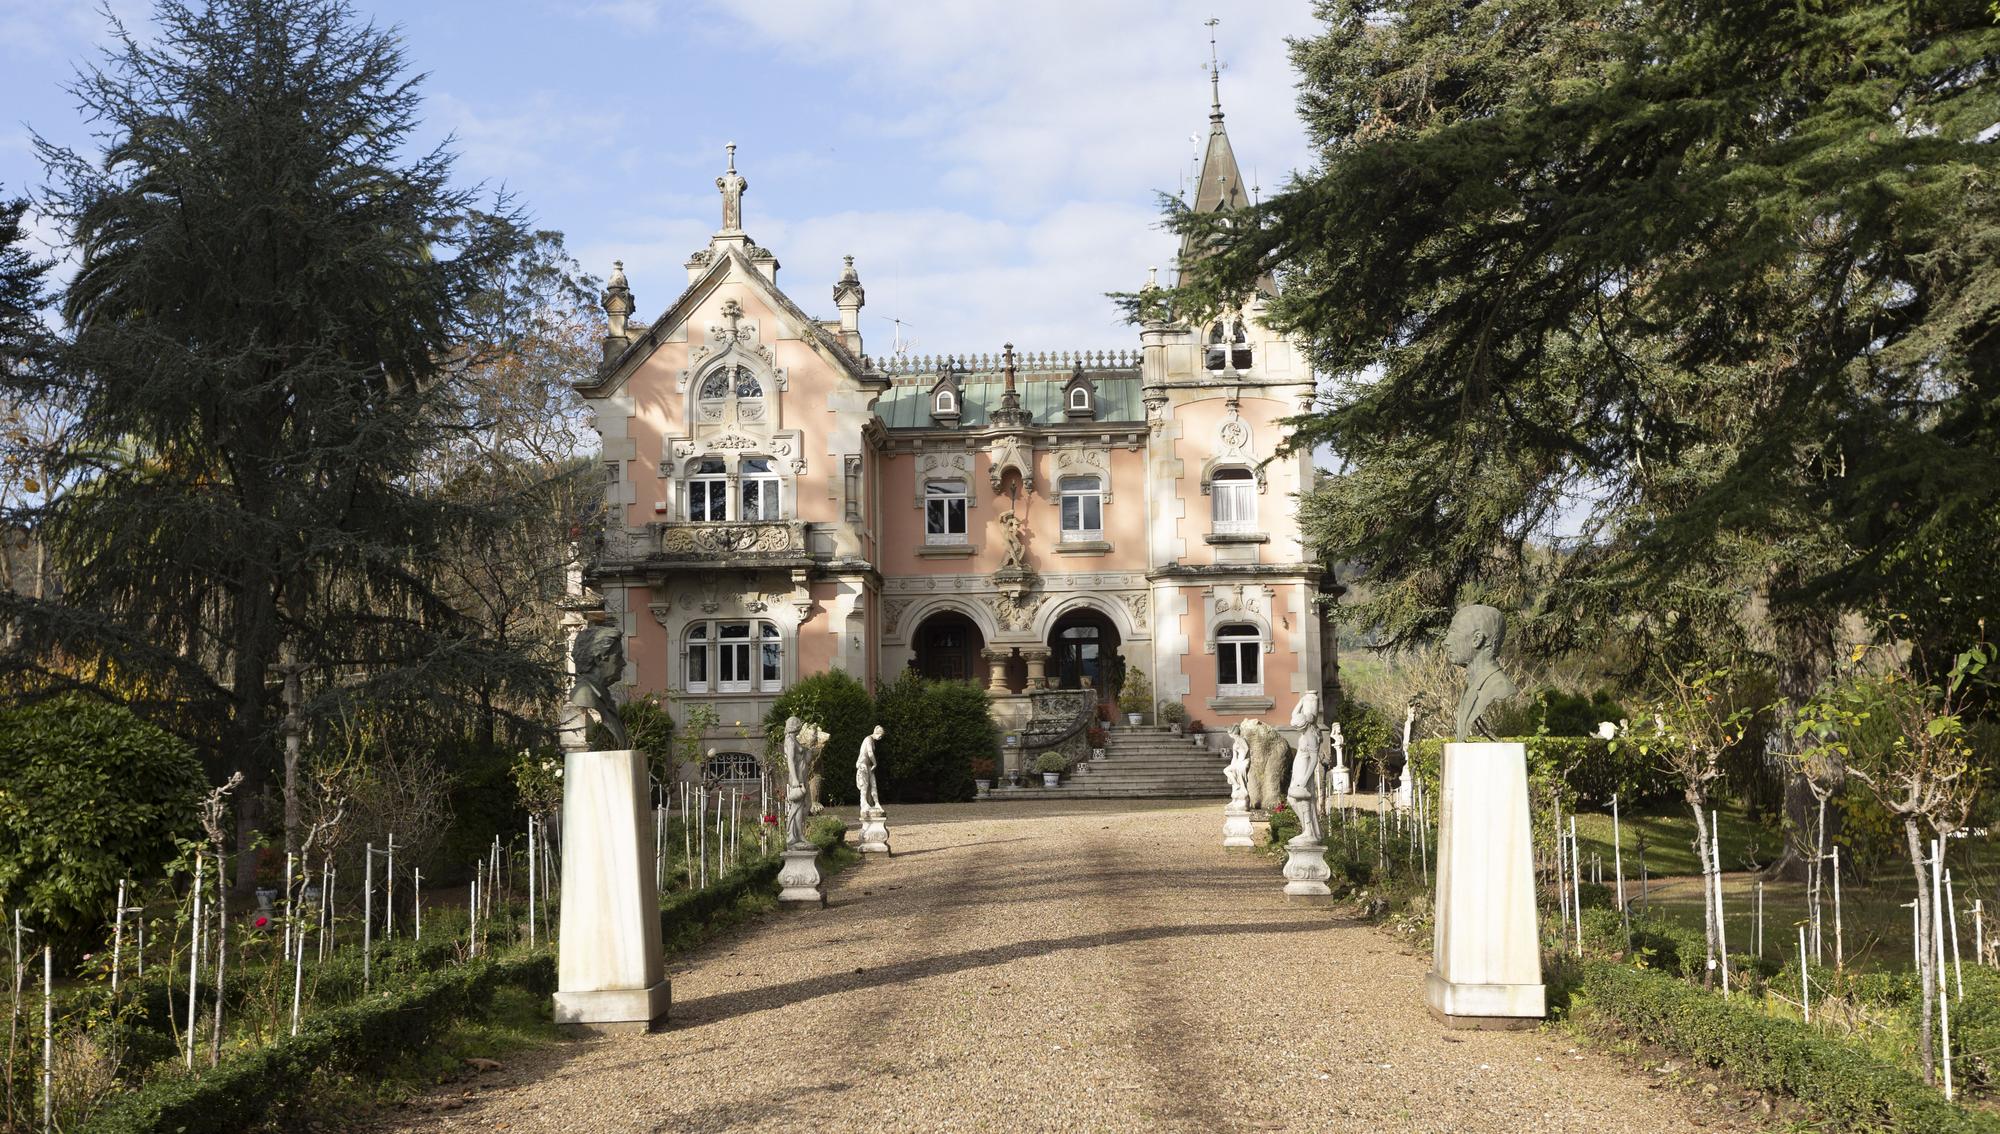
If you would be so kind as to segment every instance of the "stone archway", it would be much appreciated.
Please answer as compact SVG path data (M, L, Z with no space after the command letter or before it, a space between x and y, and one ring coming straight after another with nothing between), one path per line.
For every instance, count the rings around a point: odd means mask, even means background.
M966 614L952 609L940 609L926 616L909 635L914 654L912 666L925 677L942 680L963 680L984 684L986 671L981 659L985 638L978 625Z
M1081 606L1061 614L1049 627L1047 642L1050 650L1049 683L1056 688L1082 688L1086 682L1099 693L1100 701L1114 698L1120 669L1119 652L1123 640L1111 616L1093 607Z

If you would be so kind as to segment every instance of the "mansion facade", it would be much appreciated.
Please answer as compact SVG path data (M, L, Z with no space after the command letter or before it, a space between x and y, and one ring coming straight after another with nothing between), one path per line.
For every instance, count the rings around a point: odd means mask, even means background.
M1039 748L1077 737L1077 714L1093 718L1134 668L1145 671L1156 702L1176 700L1212 730L1254 717L1282 728L1302 693L1319 689L1332 640L1321 611L1322 571L1300 539L1295 498L1314 476L1309 454L1278 455L1285 417L1311 408L1315 379L1301 351L1263 326L1261 297L1203 326L1144 322L1135 349L1072 353L1020 350L922 358L869 356L858 326L866 295L852 257L830 291L837 319L809 317L778 285L779 260L745 233L733 145L721 189L723 227L687 260L685 289L658 317L640 324L621 264L604 294L608 326L603 367L578 384L602 439L609 521L584 579L625 634L628 690L713 706L720 726L704 748L761 750L760 722L779 693L806 674L842 669L872 686L908 669L984 685L1016 768ZM1216 107L1195 208L1238 205L1243 185Z

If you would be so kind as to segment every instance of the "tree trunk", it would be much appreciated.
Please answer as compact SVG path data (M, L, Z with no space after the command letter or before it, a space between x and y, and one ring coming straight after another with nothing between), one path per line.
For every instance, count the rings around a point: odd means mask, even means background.
M1704 969L1703 984L1705 989L1713 985L1716 971L1714 964L1719 958L1719 937L1713 885L1710 879L1710 865L1714 860L1711 848L1705 794L1690 788L1684 795L1695 816L1697 839L1697 853L1702 865L1700 873L1704 903L1704 927L1709 963Z
M1828 666L1839 613L1820 610L1805 612L1795 610L1771 616L1775 647L1777 687L1782 699L1777 726L1770 735L1770 754L1789 766L1783 804L1786 841L1783 855L1761 875L1767 881L1805 882L1814 848L1814 819L1819 802L1799 765L1795 739L1791 730L1792 713L1788 706L1803 705L1813 697ZM1775 572L1769 589L1779 592L1800 574L1795 567L1784 565ZM1832 841L1839 835L1841 808L1832 808L1827 840Z
M1917 935L1916 948L1919 958L1922 995L1920 1018L1920 1051L1926 1082L1936 1084L1936 1075L1933 1028L1938 973L1935 968L1931 934L1936 931L1931 915L1929 874L1926 868L1925 852L1915 817L1906 817L1904 821L1906 837L1916 876Z

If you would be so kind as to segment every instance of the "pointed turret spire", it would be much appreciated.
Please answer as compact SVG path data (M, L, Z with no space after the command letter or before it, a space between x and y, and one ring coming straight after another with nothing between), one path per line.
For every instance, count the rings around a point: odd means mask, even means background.
M1222 68L1216 48L1214 30L1219 21L1212 18L1205 24L1210 28L1211 62L1209 67L1212 99L1209 135L1190 207L1197 212L1212 212L1243 207L1249 204L1244 182L1226 131L1219 96L1219 73ZM1181 250L1182 260L1193 252L1189 241L1184 240Z
M727 143L728 166L725 174L716 178L716 185L723 198L721 233L740 233L742 229L741 199L749 184L736 170L734 162L736 143L732 142Z

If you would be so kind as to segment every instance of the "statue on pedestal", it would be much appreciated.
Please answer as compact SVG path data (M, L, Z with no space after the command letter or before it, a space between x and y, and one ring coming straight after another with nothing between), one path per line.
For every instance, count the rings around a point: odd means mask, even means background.
M884 729L878 724L861 743L856 766L856 781L860 810L864 816L882 810L876 778L877 759L876 754L876 744L884 735Z
M621 632L607 623L584 626L573 642L572 657L575 681L569 704L580 711L583 728L587 730L591 712L595 714L612 741L612 750L624 750L632 747L610 688L622 674L624 666Z
M1022 572L1026 570L1026 550L1022 535L1023 521L1015 510L1011 507L997 518L1002 527L1005 544L1004 560L1000 570L1004 572Z
M1321 843L1323 837L1317 803L1318 793L1317 789L1323 743L1318 694L1307 691L1301 698L1291 719L1291 725L1300 732L1286 797L1301 820L1301 833L1291 841L1300 845Z
M1481 720L1490 705L1515 695L1516 687L1499 666L1497 655L1504 641L1505 619L1501 611L1489 605L1474 604L1462 607L1455 614L1445 640L1446 659L1453 665L1466 668L1466 687L1457 708L1454 737L1458 742L1466 741L1476 728L1481 735L1490 735Z

